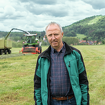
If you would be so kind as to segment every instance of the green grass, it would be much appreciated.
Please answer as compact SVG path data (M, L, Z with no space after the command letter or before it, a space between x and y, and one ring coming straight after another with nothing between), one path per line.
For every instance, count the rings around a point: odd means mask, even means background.
M104 18L102 16L98 16L93 19L89 21L88 25L91 25L96 23L100 20L98 19Z
M83 34L77 34L76 38L77 37L79 39L83 40L83 38L87 37Z
M89 91L90 95L90 105L105 105L105 47L104 45L102 46L77 46L78 50L79 48L80 50L81 51L84 58L84 60L86 68L89 81L90 93Z
M0 59L0 105L34 105L34 100L33 96L34 88L33 78L34 78L35 67L38 55L38 54L34 55L26 55L15 57ZM105 105L105 47L104 45L94 46L89 46L86 45L82 46L73 46L79 49L82 53L84 60L87 72L88 80L89 78L89 82L90 92L89 90L90 96L90 105ZM14 54L18 53L21 48L13 48L12 51ZM43 46L42 50L44 51L47 47Z

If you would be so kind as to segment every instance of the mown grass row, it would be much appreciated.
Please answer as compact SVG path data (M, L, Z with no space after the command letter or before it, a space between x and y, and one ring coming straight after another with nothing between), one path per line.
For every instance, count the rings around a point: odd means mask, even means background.
M33 81L35 69L36 62L37 60L38 54L34 55L26 55L14 57L2 59L0 59L0 105L34 105L34 97L33 99L34 93L34 85ZM90 105L105 105L105 66L105 46L101 46L73 46L79 49L82 53L84 60L87 72L88 80L89 78L89 82L90 92L89 90L90 96ZM18 52L20 48L13 48L12 51L13 54L19 53ZM43 52L46 48L48 47L43 47Z
M105 46L84 46L86 47L82 46L77 47L80 49L84 58L85 66L86 64L87 73L89 81L90 93L90 105L105 105Z

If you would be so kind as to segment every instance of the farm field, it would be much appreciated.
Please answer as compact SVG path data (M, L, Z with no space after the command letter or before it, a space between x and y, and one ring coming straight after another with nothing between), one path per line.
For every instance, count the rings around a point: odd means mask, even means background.
M30 54L24 55L20 54L20 55L18 54L20 49L22 48L13 48L12 50L12 54L10 55L0 55L0 105L34 105L34 85L33 81L35 69L36 62L37 60L38 54L34 55ZM90 92L89 90L90 96L90 105L105 105L105 45L95 45L90 46L85 45L83 46L73 46L80 50L83 56L86 68L88 78L89 82ZM44 47L43 45L42 49L43 51L48 47ZM17 56L14 56L15 55Z

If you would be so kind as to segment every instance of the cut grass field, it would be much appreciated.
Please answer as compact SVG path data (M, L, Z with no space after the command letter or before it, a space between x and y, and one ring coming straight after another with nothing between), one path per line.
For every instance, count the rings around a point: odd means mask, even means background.
M25 55L13 57L8 58L0 59L0 105L34 105L34 85L33 81L35 69L36 62L37 60L38 54L34 55ZM89 82L90 92L89 90L90 96L90 105L105 105L105 46L102 45L98 46L87 46L83 45L85 46L73 46L80 50L83 56L87 72L87 74ZM12 51L13 54L17 54L21 48L13 48ZM42 47L43 51L48 47Z

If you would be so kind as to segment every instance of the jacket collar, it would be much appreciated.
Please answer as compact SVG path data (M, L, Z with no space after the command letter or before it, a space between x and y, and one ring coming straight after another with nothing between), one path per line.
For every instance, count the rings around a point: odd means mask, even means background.
M40 54L40 57L47 57L49 60L50 58L51 44L45 51ZM64 41L66 50L65 55L69 54L73 51L71 46L70 46L65 42Z
M64 41L66 49L65 55L68 54L69 54L73 51L71 46L70 46L65 42Z

